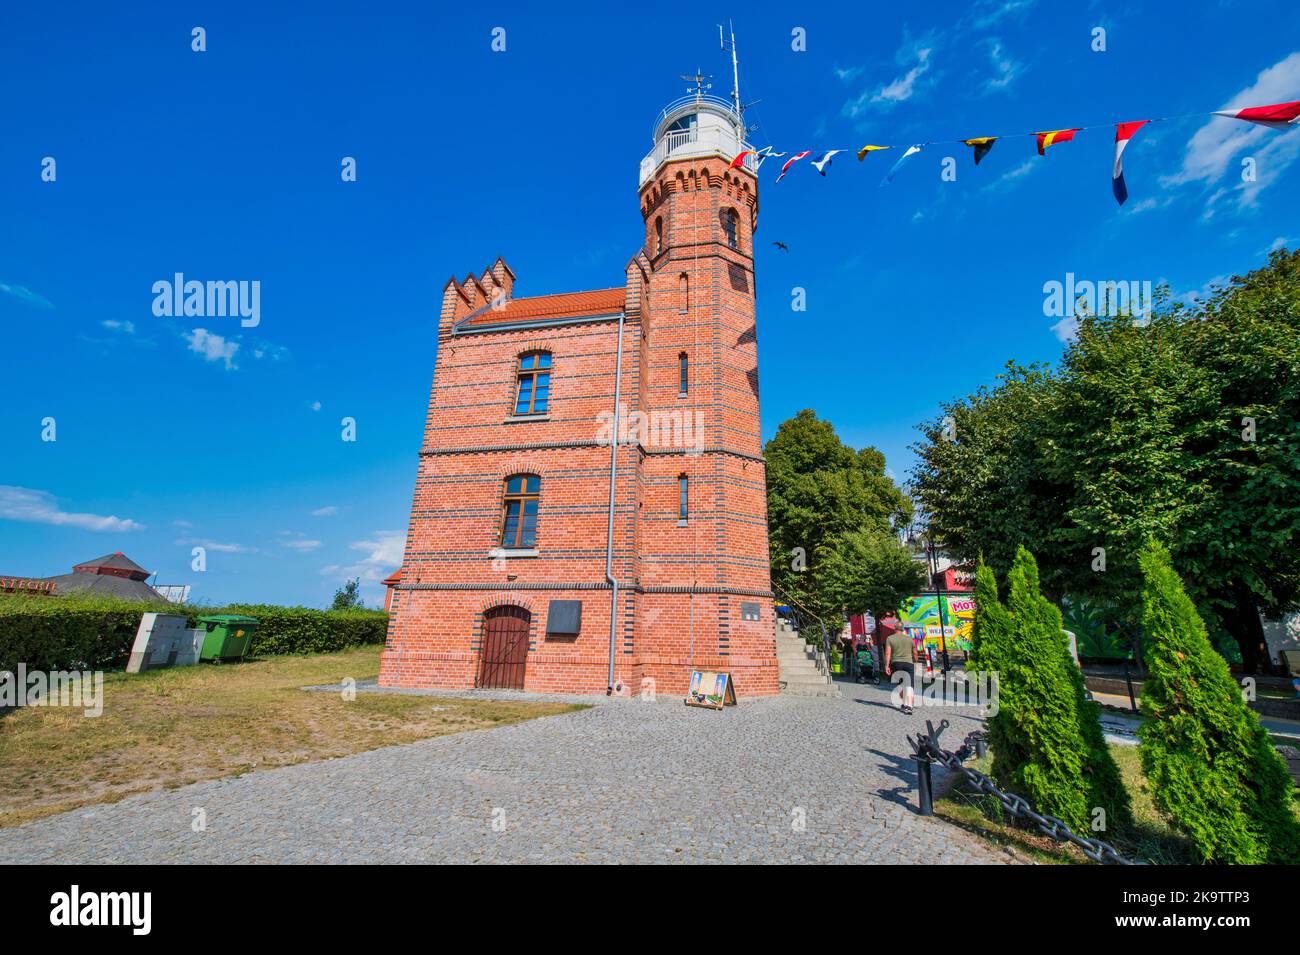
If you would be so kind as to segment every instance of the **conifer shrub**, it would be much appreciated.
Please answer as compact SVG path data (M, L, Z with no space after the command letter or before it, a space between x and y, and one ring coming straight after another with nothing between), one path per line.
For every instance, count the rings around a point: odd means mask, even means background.
M1001 603L992 571L982 563L977 571L975 618L971 667L998 673L998 713L988 719L988 736L993 755L992 775L1001 786L1025 797L1038 812L1061 819L1077 831L1110 838L1132 826L1131 807L1118 770L1105 743L1098 717L1099 706L1086 698L1082 676L1070 655L1059 611L1040 594L1037 565L1025 548L1019 549L1007 578L1008 599ZM1105 811L1105 829L1091 829L1097 807Z
M1172 567L1168 550L1151 540L1141 552L1143 624L1147 677L1141 692L1141 710L1147 718L1139 732L1141 761L1155 805L1168 819L1172 827L1186 835L1205 862L1239 864L1300 863L1300 829L1292 812L1293 784L1284 762L1246 702L1223 657L1211 646L1204 623Z

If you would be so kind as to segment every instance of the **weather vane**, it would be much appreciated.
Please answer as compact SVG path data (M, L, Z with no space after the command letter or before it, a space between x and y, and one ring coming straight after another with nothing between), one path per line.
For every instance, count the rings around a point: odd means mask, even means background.
M685 81L694 84L694 88L690 88L686 91L695 93L697 101L702 99L705 91L712 88L712 84L704 81L712 78L712 75L703 75L697 67L697 71L695 75L681 75L680 78Z

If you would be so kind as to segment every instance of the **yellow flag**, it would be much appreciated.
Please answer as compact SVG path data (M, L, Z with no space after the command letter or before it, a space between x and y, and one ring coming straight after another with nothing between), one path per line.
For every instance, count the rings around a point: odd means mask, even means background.
M857 156L860 162L865 158L866 154L873 151L887 149L892 147L887 146L873 145L865 145L857 151Z

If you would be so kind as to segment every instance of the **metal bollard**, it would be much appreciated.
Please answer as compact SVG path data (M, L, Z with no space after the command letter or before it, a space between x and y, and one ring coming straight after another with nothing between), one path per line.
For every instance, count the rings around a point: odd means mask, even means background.
M980 736L975 739L975 752L977 758L983 758L987 753L987 742L985 738Z
M918 792L919 814L923 816L933 815L933 806L931 768L930 760L925 756L918 754L915 758L917 763L918 783Z

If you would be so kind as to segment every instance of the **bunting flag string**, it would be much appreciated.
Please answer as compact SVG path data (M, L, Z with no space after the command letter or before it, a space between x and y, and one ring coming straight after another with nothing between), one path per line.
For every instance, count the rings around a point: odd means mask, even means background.
M1215 111L1214 115L1238 119L1277 129L1285 129L1300 122L1300 101L1257 107L1253 107L1236 110Z
M816 167L820 175L826 176L825 167L830 165L832 157L843 150L836 149L827 151L818 159L811 162L812 166Z
M1041 132L1037 133L1037 149L1040 156L1045 155L1046 149L1053 145L1072 140L1080 128L1071 128Z
M787 173L792 164L810 155L811 151L802 151L797 153L783 165L781 171L776 180L778 184Z
M1142 120L1117 124L1115 152L1112 177L1112 191L1118 203L1122 206L1128 195L1126 184L1123 177L1122 156L1125 149L1131 139L1141 127L1147 124L1149 120Z
M916 144L910 146L899 158L881 181L880 185L883 186L893 181L895 175L901 166L912 156L918 153L922 150L922 144Z
M980 137L964 140L964 144L973 148L973 161L977 166L991 149L998 137Z
M890 146L874 145L863 145L857 152L858 161L862 161L869 152L881 150L885 150L891 148Z
M1112 173L1112 191L1120 206L1127 200L1128 191L1123 172L1122 158L1129 142L1142 127L1151 123L1210 116L1226 117L1281 130L1300 129L1300 100L1275 104L1177 115L1130 122L1112 123L1019 133L1012 133L947 140L937 140L908 145L881 181L881 186L891 183L902 165L928 145L961 144L972 148L974 161L977 166L1000 138L1035 137L1038 155L1043 156L1051 146L1073 140L1078 133L1103 128L1115 128L1115 150ZM904 146L899 143L889 144L866 144L855 150L837 149L823 150L810 164L824 178L833 156L846 151L854 152L862 162L869 153ZM774 151L772 146L757 150L747 150L737 155L731 164L731 169L743 166L749 156L755 156L759 168L765 158L784 158L787 153ZM776 182L784 178L794 163L813 154L813 150L804 150L794 154L782 167Z

